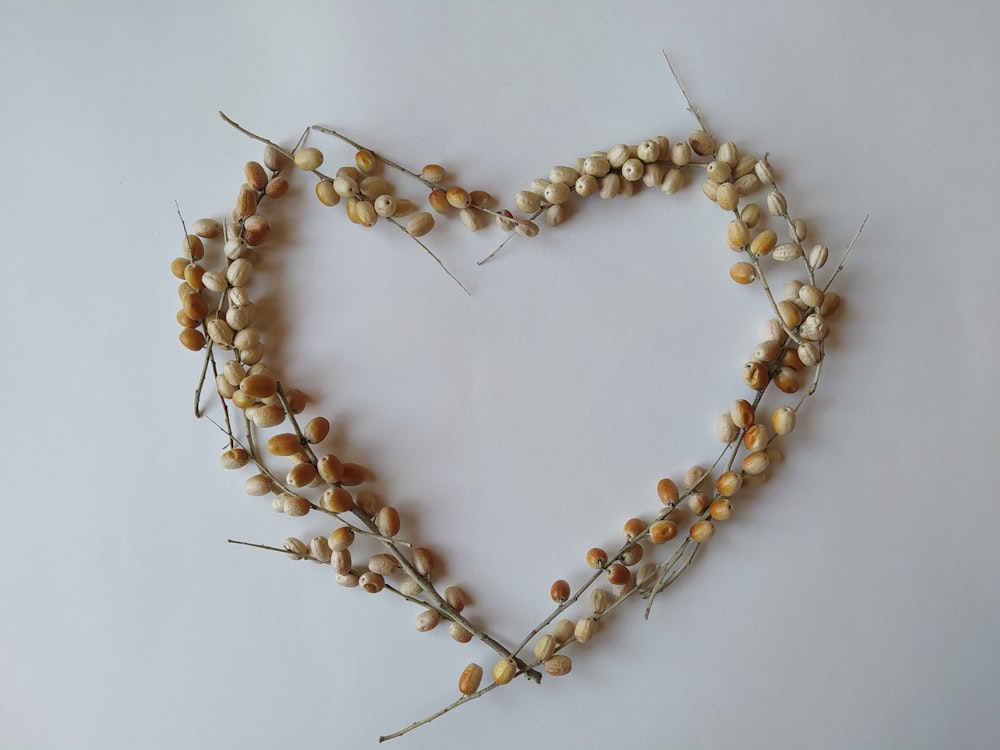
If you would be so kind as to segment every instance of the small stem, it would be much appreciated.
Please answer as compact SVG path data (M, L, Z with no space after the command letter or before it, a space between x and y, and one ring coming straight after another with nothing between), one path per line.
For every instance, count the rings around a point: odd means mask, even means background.
M388 217L388 221L393 224L425 250L425 252L433 258L437 263L462 289L466 294L471 296L471 293L457 277L452 273L435 253L424 243L420 239L409 234L406 228L402 224L392 217Z
M824 287L823 292L827 291L840 272L844 270L846 260L857 240L860 236L863 229L870 215L866 215L855 235L846 249L839 264Z
M687 104L687 110L695 117L703 131L710 133L699 111L695 108L687 94L673 65L665 49L661 50L675 81L683 96Z

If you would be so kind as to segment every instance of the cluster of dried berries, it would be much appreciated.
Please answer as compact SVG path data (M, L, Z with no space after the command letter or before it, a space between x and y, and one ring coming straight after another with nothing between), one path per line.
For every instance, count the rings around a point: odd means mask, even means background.
M826 245L802 248L808 232L805 220L791 217L768 160L741 154L734 142L717 143L703 128L676 143L661 135L634 145L621 144L551 169L548 179L537 179L513 198L520 217L507 210L494 211L490 194L447 185L447 171L433 163L413 172L355 143L354 165L341 167L332 178L321 172L324 155L313 146L289 152L229 122L266 145L262 162L247 162L230 220L198 219L182 240L182 254L170 266L179 279L181 344L205 355L203 378L211 366L230 445L220 458L226 469L257 468L244 484L248 495L270 497L273 509L290 517L322 512L331 518L330 533L307 541L291 536L279 547L255 545L331 567L338 585L375 594L387 591L420 608L415 627L424 633L447 621L451 638L463 644L477 638L498 654L490 685L482 686L484 667L473 662L460 671L459 698L439 712L383 739L398 736L521 675L533 680L570 673L569 645L591 643L603 618L636 596L647 600L647 617L653 600L689 566L699 549L734 512L734 496L763 481L781 455L777 441L793 432L798 411L818 382L831 317L840 306L840 297L828 289L842 265L822 284L816 277L829 258ZM350 221L369 228L383 218L417 239L434 228L434 216L398 194L380 173L387 164L429 187L428 204L437 215L457 211L467 229L477 230L491 213L505 232L534 236L540 214L551 227L564 222L572 196L629 197L642 185L671 195L684 186L686 173L702 173L701 191L730 215L725 236L730 249L744 256L730 268L730 276L741 285L759 284L774 315L740 374L751 393L736 398L715 425L724 450L708 468L691 467L679 481L666 477L656 484L657 508L648 518L631 518L623 525L624 540L610 546L591 546L584 555L586 566L575 586L560 578L550 586L554 610L513 647L503 644L465 614L465 594L455 586L441 587L435 576L435 557L431 550L401 537L400 512L363 488L366 470L319 448L330 434L330 422L321 415L300 423L306 403L302 393L282 387L262 361L265 351L248 287L259 247L267 241L271 226L259 212L266 199L281 199L289 185L282 172L290 164L317 177L315 193L324 206L344 205ZM803 278L786 284L782 300L774 297L767 279L770 264L801 262ZM762 401L771 388L787 396L799 392L805 379L811 386L793 402L765 407ZM220 244L217 270L206 267L206 244ZM766 211L744 199L767 185ZM778 243L778 232L767 227L768 214L785 227L789 241ZM283 470L272 468L275 458L288 461ZM195 408L200 413L200 385Z

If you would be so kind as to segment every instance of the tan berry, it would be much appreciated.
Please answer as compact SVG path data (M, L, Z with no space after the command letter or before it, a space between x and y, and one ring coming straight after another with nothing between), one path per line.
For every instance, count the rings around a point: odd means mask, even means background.
M372 571L367 571L362 573L359 579L359 586L369 593L377 593L384 589L385 583L384 577L380 574Z
M400 527L400 517L398 511L394 508L389 506L385 506L378 511L375 518L375 523L381 535L385 537L392 537L399 533Z
M277 456L291 456L297 453L301 448L301 443L297 435L290 433L280 433L269 438L266 445L268 453Z
M675 482L668 478L662 478L657 485L657 493L660 500L664 505L670 505L676 503L679 498L679 491Z
M646 528L646 524L641 519L635 518L631 518L623 525L623 530L626 540L632 540L641 534Z
M723 497L729 497L736 494L742 485L742 476L739 472L733 471L728 471L720 475L716 482L716 491Z
M714 535L715 530L713 524L707 520L701 520L692 525L689 534L692 539L696 542L702 542L706 541Z
M469 643L473 637L472 633L463 626L456 622L452 622L449 627L449 634L457 643Z
M560 676L568 674L572 668L572 662L569 656L558 654L547 658L543 663L546 673L552 676Z
M655 544L662 544L676 537L678 529L676 523L671 520L663 519L653 523L649 529L649 536L651 541Z
M341 479L341 483L346 486L356 486L360 484L364 481L365 471L363 467L356 463L343 463L343 475Z
M420 177L427 182L434 184L438 184L444 181L446 177L446 171L442 166L435 164L426 164L421 170Z
M305 438L310 444L317 444L323 441L329 433L330 429L330 421L323 417L315 417L306 424L302 431Z
M330 487L324 493L321 499L321 507L330 512L335 513L343 513L351 510L354 506L353 498L348 491L340 487Z
M597 569L603 568L607 564L608 558L607 552L601 548L594 547L589 550L586 555L587 564L592 568Z
M712 518L716 520L728 520L732 514L732 506L729 500L721 497L720 499L713 501L709 507L709 512Z

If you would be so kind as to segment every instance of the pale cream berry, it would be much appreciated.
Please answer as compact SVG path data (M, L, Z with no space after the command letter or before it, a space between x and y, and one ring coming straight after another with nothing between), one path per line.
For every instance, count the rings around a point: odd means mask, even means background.
M728 163L718 160L714 160L706 166L706 174L709 179L718 184L728 182L732 174L732 168Z
M598 191L598 184L597 179L594 175L588 174L584 174L579 177L574 184L574 192L581 197L587 197L594 194Z
M307 147L297 151L294 156L294 163L297 168L306 171L312 171L318 169L322 164L324 160L324 156L320 150L312 147Z
M788 406L780 406L773 412L771 421L774 432L778 435L786 435L792 432L796 423L796 414L795 410Z
M692 489L698 486L705 478L707 474L706 470L702 467L698 466L692 466L687 469L684 476L684 484L687 489Z
M379 553L370 558L368 564L368 570L384 577L391 575L399 568L399 563L392 555L385 553Z
M551 183L545 190L543 194L544 200L551 204L557 205L564 203L569 199L571 192L569 186L563 183Z
M583 617L578 620L574 629L574 635L577 641L582 644L587 643L592 637L596 631L597 623L592 617Z
M524 219L522 219L517 222L516 231L518 234L528 238L531 238L537 236L539 229L538 225L532 221Z
M620 176L616 173L611 172L600 179L600 187L599 194L602 199L613 199L618 195L621 189L621 185L622 181Z
M739 205L739 193L735 185L731 183L726 183L719 185L716 194L716 201L721 208L728 211L734 211Z
M283 546L288 556L295 560L299 560L309 555L309 547L301 540L294 537L289 537L284 541Z
M574 184L580 175L578 171L572 167L559 165L554 167L550 170L549 179L550 183L561 183L570 186Z
M661 156L660 142L654 139L647 139L638 144L636 151L636 155L638 159L647 164L655 162L659 160Z
M244 490L248 495L258 497L266 495L270 493L272 489L272 483L270 478L263 474L256 474L245 481L244 486Z
M607 154L607 158L612 168L619 169L632 156L631 151L629 146L625 144L617 144L608 150Z
M774 190L767 197L768 212L775 216L787 216L787 202L784 196L781 192Z
M750 245L750 251L758 256L766 255L772 252L777 244L777 235L773 230L767 229L760 232L752 241Z
M533 192L525 190L517 193L514 198L515 207L519 210L525 213L533 213L539 209L541 204L541 197Z
M753 476L763 473L769 467L769 460L765 452L758 451L749 454L742 460L742 469L745 474Z
M555 651L556 646L558 645L554 637L550 634L545 634L539 638L534 647L533 654L537 660L544 660L552 656Z
M814 344L810 342L803 342L796 350L800 361L804 366L809 367L815 366L823 358L820 349Z
M639 158L630 158L621 165L621 175L623 179L629 182L635 182L642 178L645 169L645 165Z
M771 254L776 261L783 262L788 262L796 260L803 256L803 250L801 246L798 242L781 243L775 247Z
M714 202L718 202L718 196L719 184L709 178L706 177L701 184L703 194L710 200Z
M192 226L192 230L194 234L202 238L211 239L219 236L223 229L217 220L206 218L202 218L195 221Z
M246 450L239 448L236 448L225 451L220 457L220 461L223 467L227 469L237 469L241 468L247 464L249 460L249 456Z
M438 612L434 610L425 610L418 615L415 622L416 628L419 632L427 632L435 628L440 623L440 616Z
M743 442L746 449L750 452L756 452L765 450L770 438L769 429L763 424L757 423L748 428L744 433Z
M563 619L555 623L552 630L552 634L558 644L563 644L570 640L573 636L575 625L573 621L567 619Z
M707 508L710 503L710 499L704 492L695 492L687 497L687 504L689 511L695 515L701 515Z
M427 234L433 229L435 222L433 215L427 212L419 212L411 217L407 224L407 232L413 237L421 237Z
M517 666L510 658L502 659L494 666L492 673L493 679L496 684L501 685L507 684L517 675Z
M690 163L692 154L691 148L687 142L677 142L670 148L670 161L678 167L682 167Z
M310 542L310 552L312 557L323 563L329 563L332 553L327 541L326 537L316 536Z
M446 177L446 172L443 166L435 164L427 164L421 169L420 176L423 180L432 184L438 184L444 181Z
M592 156L584 159L583 171L586 175L590 175L596 178L604 177L610 170L611 166L609 160L603 156Z
M346 575L353 572L351 569L351 550L341 549L343 550L332 550L330 553L330 566L337 575Z
M775 176L766 156L762 159L757 161L754 167L755 173L760 181L765 184L773 184L775 181Z
M719 439L725 443L731 443L738 435L739 429L735 424L730 413L726 413L719 416L716 421L716 433Z
M607 608L609 604L609 595L607 590L603 588L598 587L591 590L589 597L589 605L592 612L596 615L602 614Z
M472 633L463 626L456 622L452 622L449 627L449 634L453 640L459 643L469 643L473 637Z
M465 606L465 597L463 591L459 588L455 586L447 588L444 592L444 600L457 612L461 612Z
M828 259L829 253L828 246L821 244L816 244L810 251L807 258L810 267L817 269L824 267Z
M683 173L677 168L673 168L668 170L664 177L660 187L662 193L669 195L675 194L683 187L684 181Z

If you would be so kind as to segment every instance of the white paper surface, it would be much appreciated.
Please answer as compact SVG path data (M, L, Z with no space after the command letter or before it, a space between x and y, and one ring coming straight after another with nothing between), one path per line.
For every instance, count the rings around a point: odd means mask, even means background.
M648 623L635 603L574 652L571 676L500 689L395 742L396 747L582 747L793 748L984 747L996 733L997 505L992 500L997 399L994 197L998 10L991 3L761 3L284 3L6 3L0 39L6 219L3 347L5 515L0 532L0 747L275 747L289 744L363 747L450 702L464 664L496 662L488 648L414 630L412 605L335 586L329 570L225 543L228 537L270 544L330 532L324 518L289 519L241 491L248 471L225 473L216 461L225 439L190 406L202 358L177 346L175 281L168 271L181 239L174 200L188 219L226 216L257 146L218 119L217 110L288 146L313 122L333 127L405 164L443 163L465 187L488 189L507 206L528 181L591 151L660 134L682 139L696 126L660 55L665 47L712 131L750 153L769 152L791 207L837 260L866 214L871 217L837 285L847 302L836 320L823 380L771 481L745 498L681 581L657 600ZM760 290L731 283L724 214L693 186L670 198L648 189L629 201L588 199L564 225L515 242L480 268L501 235L441 225L426 239L473 294L468 297L416 246L384 222L366 231L316 202L300 174L268 216L274 228L252 283L272 367L335 424L328 448L373 470L372 490L401 510L404 536L434 549L443 561L440 581L467 589L471 619L513 643L550 611L549 583L586 577L585 550L615 544L626 518L656 513L655 482L717 455L714 418L747 391L738 374L770 312ZM313 134L333 170L354 158L350 148ZM422 199L422 187L392 175L402 195Z

